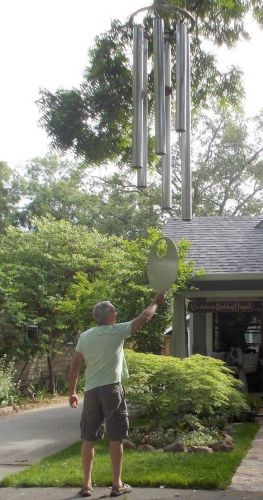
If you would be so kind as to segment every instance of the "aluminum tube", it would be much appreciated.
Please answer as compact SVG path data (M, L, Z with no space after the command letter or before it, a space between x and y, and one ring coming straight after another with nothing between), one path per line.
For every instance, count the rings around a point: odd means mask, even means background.
M147 188L147 176L148 154L148 40L144 38L143 47L143 163L142 168L137 169L137 188Z
M154 85L155 107L155 151L157 155L162 155L166 153L166 135L165 112L165 85L164 62L164 22L160 17L154 18L153 37L154 65Z
M175 126L177 132L184 132L186 129L186 70L187 48L186 50L187 42L187 27L182 21L176 25L176 128Z
M182 176L182 220L192 220L192 179L191 156L191 72L190 49L190 44L189 35L187 35L187 55L186 88L186 132L182 134L183 161Z
M171 94L169 90L171 89L171 46L169 42L165 42L165 81L166 93L165 97L166 127L166 154L162 158L162 209L172 209L172 201L171 178Z
M143 27L140 25L134 25L133 40L134 44L133 51L133 133L132 156L132 166L135 168L142 168L143 164Z

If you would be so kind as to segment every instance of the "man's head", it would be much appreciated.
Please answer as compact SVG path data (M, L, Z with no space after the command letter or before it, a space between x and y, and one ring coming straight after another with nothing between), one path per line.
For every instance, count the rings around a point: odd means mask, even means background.
M115 308L111 303L110 301L104 301L96 304L93 309L93 316L96 322L101 325L108 325L115 324L116 322L116 312Z

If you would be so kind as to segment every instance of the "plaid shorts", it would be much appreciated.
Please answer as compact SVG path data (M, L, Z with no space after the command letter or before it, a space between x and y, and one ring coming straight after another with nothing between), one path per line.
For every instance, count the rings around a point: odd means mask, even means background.
M94 388L84 393L84 399L83 410L80 424L81 430L81 439L87 441L95 441L100 437L104 421L106 422L106 430L110 441L120 441L128 436L129 425L127 408L124 389L120 383L115 383Z

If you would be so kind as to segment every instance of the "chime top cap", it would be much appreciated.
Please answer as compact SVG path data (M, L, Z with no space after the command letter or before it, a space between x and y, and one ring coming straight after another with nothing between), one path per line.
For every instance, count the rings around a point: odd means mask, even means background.
M156 15L160 15L165 12L168 13L178 13L182 14L183 18L188 20L192 23L188 29L188 33L192 33L195 27L196 23L195 19L194 18L191 13L184 9L183 8L172 5L166 5L168 4L160 5L156 5L152 4L154 5L143 7L137 10L130 16L129 20L130 22L134 22L134 18L139 14L145 11L149 11L154 13Z

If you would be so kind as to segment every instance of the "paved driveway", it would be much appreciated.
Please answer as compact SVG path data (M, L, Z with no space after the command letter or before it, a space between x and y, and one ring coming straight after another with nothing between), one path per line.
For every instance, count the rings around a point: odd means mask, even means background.
M79 424L81 412L81 406L77 409L71 409L67 403L54 406L45 407L10 415L0 419L0 480L6 475L22 469L26 466L31 464L50 454L54 453L64 448L80 439Z

